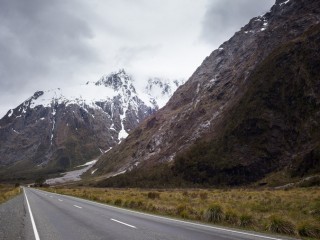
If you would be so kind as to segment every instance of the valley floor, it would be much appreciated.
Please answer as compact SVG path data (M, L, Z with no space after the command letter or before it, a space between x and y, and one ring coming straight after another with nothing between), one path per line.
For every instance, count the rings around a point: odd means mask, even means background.
M126 189L92 188L84 187L78 188L59 187L44 189L48 191L79 197L99 202L142 211L180 218L199 221L209 222L225 226L230 226L245 229L282 234L298 237L312 237L320 240L320 188L301 188L286 190L273 190L265 189L261 190L245 189L169 189L165 190L161 189Z

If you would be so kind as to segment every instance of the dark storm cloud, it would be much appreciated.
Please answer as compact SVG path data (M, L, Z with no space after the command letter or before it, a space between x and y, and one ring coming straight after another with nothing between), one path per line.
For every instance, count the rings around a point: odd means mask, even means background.
M202 38L208 43L216 46L221 44L225 41L229 39L232 35L248 22L253 17L263 14L268 11L275 1L276 0L229 0L219 1L213 0L209 5L204 18L203 25L202 34Z
M92 50L88 44L87 40L93 37L92 31L85 21L79 17L81 9L78 4L77 8L72 7L73 1L56 0L52 1L42 0L0 0L0 91L6 90L6 94L13 94L17 88L25 88L29 84L34 84L40 79L47 78L51 80L60 73L62 76L64 71L70 71L83 62L83 59L95 61L95 57ZM60 67L68 62L64 69ZM54 71L56 75L49 75Z

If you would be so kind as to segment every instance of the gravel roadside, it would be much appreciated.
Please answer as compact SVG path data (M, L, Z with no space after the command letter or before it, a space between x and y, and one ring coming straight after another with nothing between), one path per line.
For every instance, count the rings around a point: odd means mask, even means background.
M0 205L0 239L6 240L19 239L33 240L34 239L30 217L25 201L23 191L21 194L6 202Z

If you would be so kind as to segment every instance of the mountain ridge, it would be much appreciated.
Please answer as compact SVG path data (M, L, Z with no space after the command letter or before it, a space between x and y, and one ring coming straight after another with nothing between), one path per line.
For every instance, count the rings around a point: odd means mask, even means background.
M147 116L154 113L159 107L156 100L147 92L143 93L135 87L133 77L127 74L124 69L103 76L96 82L88 82L82 85L74 86L69 89L58 88L46 91L38 91L17 107L8 111L6 115L0 120L0 154L1 171L6 174L13 173L13 177L25 176L24 170L30 178L35 170L44 174L49 171L50 173L63 171L91 160L110 149L127 137L128 133L138 125ZM170 92L162 96L164 101L170 97ZM172 84L171 89L175 90L176 85Z
M244 97L255 70L271 53L288 42L293 41L320 22L319 2L312 0L304 1L292 0L288 1L277 0L271 10L264 15L253 18L231 38L208 56L184 85L177 89L164 108L145 120L142 124L129 135L125 142L106 154L95 166L97 175L99 179L107 178L115 172L129 172L134 170L143 172L150 171L150 165L160 169L159 164L165 163L170 166L175 165L177 158L200 140L216 141L223 133L224 126L228 121L236 121L228 118L231 110L235 108ZM114 180L106 180L98 186L124 178L118 175ZM194 157L191 166L196 166L201 163ZM264 176L270 170L266 170L260 177ZM248 150L242 150L249 154ZM196 153L201 155L201 151Z

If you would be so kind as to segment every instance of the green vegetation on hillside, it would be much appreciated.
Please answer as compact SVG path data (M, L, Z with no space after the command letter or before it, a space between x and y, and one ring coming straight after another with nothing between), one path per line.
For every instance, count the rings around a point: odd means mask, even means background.
M320 87L319 82L320 50L320 25L317 25L298 38L281 46L271 53L251 74L246 81L246 85L242 90L242 97L231 109L224 113L225 126L220 130L220 135L213 138L206 136L205 140L200 140L187 150L178 154L171 164L158 164L143 163L137 168L127 173L103 180L95 185L102 187L175 187L196 186L213 187L243 185L259 182L271 186L281 185L292 182L308 176L320 173L320 114ZM116 157L120 158L122 154L116 153ZM316 181L310 185L320 185ZM128 154L125 150L123 154Z
M320 26L318 25L299 38L282 46L269 55L251 75L247 81L248 85L239 103L230 111L225 120L226 124L220 138L198 143L185 152L177 156L175 160L174 172L179 175L185 180L195 183L214 185L232 185L245 184L259 180L271 172L286 169L293 177L298 175L301 177L320 172L320 128L319 124L320 120L320 99L319 76L320 56L319 52L320 46Z

